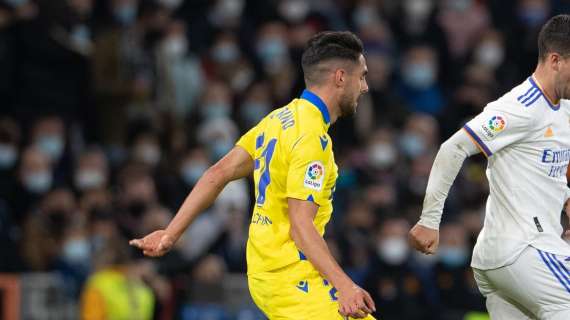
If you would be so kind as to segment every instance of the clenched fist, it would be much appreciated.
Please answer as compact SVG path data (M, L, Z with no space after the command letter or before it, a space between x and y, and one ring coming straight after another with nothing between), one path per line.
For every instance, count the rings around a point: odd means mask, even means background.
M433 229L417 224L409 231L409 241L411 246L417 250L425 254L434 254L437 250L439 242L439 230Z

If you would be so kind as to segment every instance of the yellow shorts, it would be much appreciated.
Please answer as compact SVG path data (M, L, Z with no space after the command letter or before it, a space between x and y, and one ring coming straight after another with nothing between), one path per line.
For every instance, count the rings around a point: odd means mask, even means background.
M337 312L339 308L336 289L322 277L309 261L303 260L275 271L256 274L248 276L248 284L251 295L255 303L265 314L271 320L347 320ZM365 320L374 320L374 316L368 315Z

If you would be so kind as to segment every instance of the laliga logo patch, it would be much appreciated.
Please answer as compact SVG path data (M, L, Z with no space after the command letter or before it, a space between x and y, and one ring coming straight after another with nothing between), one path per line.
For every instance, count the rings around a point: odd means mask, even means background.
M488 138L494 138L494 137L505 129L507 124L505 118L502 116L497 115L492 117L484 124L482 126L483 131Z
M304 180L304 186L310 189L320 191L322 188L325 172L324 167L320 161L314 161L308 165L308 166Z

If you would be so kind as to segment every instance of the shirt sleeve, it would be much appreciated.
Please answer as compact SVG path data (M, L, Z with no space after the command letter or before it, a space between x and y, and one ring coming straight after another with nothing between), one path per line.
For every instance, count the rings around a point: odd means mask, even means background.
M328 163L331 159L331 154L328 138L311 133L303 136L295 143L291 152L287 180L286 193L289 198L312 201L320 206L325 204L329 196L326 191L325 185L330 174L333 174Z
M445 201L446 200L450 189L460 170L465 159L474 154L478 153L476 146L470 140L465 132L458 131L441 146L437 154L431 169L424 200L422 212L419 224L432 229L439 229Z
M521 140L527 136L530 130L532 119L529 115L523 112L515 112L506 108L501 108L494 104L490 104L478 115L466 124L463 128L476 146L488 157L492 155L505 147Z
M252 128L246 133L237 141L236 145L241 147L247 151L253 159L254 158L255 150L261 146L256 146L258 139L257 133L258 131L257 126L256 126ZM260 142L263 143L263 141Z

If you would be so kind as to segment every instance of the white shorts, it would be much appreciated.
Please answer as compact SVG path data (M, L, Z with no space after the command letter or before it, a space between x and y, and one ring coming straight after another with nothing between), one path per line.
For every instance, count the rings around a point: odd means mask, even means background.
M521 254L513 264L496 269L488 270L474 269L474 276L480 291L486 298L486 305L492 320L522 320L526 319L555 320L570 320L570 258L545 252L529 246Z

